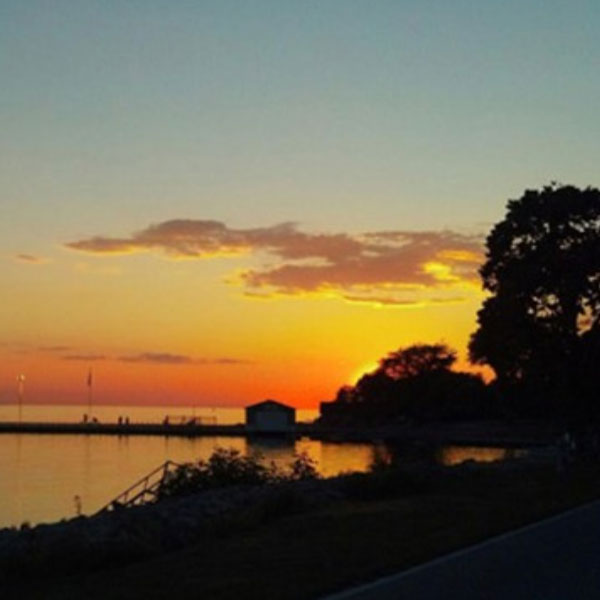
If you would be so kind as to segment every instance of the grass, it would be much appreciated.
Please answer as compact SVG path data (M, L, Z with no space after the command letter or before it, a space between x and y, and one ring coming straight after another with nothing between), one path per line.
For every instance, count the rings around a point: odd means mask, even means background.
M594 465L581 465L561 477L549 466L531 467L527 469L454 469L445 474L422 475L421 486L414 487L410 493L377 499L345 501L317 511L279 518L258 524L249 523L236 530L226 530L191 547L134 564L80 575L19 585L2 597L53 599L157 599L161 598L230 600L244 598L263 598L289 600L314 598L416 565L441 555L600 497L600 468Z

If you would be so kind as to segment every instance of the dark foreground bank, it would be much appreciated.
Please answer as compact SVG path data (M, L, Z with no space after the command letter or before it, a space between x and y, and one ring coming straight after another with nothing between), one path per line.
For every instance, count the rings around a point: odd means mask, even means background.
M208 598L223 599L244 598L299 599L314 598L403 569L600 496L600 470L596 464L579 464L566 473L557 473L554 465L514 461L489 465L470 464L449 468L424 464L326 480L292 482L270 486L238 486L165 501L152 505L20 531L0 531L0 568L4 598Z

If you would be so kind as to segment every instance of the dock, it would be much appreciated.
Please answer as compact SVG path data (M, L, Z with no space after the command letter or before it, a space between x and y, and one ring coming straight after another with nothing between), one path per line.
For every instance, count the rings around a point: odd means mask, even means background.
M88 435L188 437L275 437L297 439L304 437L336 443L399 443L422 442L436 444L455 444L460 445L512 447L518 448L554 445L556 433L549 430L541 429L537 430L526 427L505 426L497 427L458 424L450 425L371 427L328 426L318 423L298 423L280 430L260 431L244 424L224 424L191 422L185 423L108 423L90 421L86 422L0 422L0 434L67 434Z
M120 423L84 422L0 422L0 433L55 434L108 435L138 435L190 437L211 436L247 436L249 432L244 424L175 424L153 423ZM281 434L285 432L275 432Z

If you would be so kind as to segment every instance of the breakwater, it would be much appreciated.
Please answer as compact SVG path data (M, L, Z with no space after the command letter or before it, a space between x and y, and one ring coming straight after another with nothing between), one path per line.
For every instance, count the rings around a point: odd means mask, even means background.
M250 433L244 424L225 424L221 425L215 424L206 425L198 424L133 423L118 423L82 422L78 423L58 422L0 422L0 433L70 434L97 435L151 435L187 437L210 436L245 436ZM286 432L280 431L273 433L282 434Z
M423 442L480 446L521 447L543 446L555 443L557 432L550 427L529 424L477 423L434 424L419 426L402 426L368 427L363 428L327 426L317 423L298 423L292 428L265 431L255 429L244 424L156 423L106 423L89 422L0 422L0 433L43 434L59 434L186 437L190 438L205 437L250 437L259 436L284 437L294 439L305 437L332 442L362 442L366 443L389 442Z

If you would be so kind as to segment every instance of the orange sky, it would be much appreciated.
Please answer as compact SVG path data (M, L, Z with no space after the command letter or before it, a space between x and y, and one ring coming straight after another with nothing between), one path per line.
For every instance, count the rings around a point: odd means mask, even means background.
M331 2L155 2L3 3L0 24L0 81L9 82L2 90L0 152L0 403L15 402L18 376L24 373L26 402L86 402L86 376L93 368L95 402L239 405L269 397L312 408L387 353L409 344L444 342L457 349L464 365L466 347L482 298L477 270L483 259L483 241L492 226L503 218L507 201L553 181L596 186L600 151L598 3L481 3L475 12L468 3Z
M0 373L3 403L15 400L17 374L26 375L25 396L26 402L87 402L86 376L92 368L94 403L239 405L272 396L300 407L312 407L334 395L338 387L353 380L387 352L412 343L443 341L463 352L481 299L471 263L464 273L462 258L453 263L465 240L453 240L457 246L437 247L448 242L446 237L428 239L425 249L379 248L384 257L380 282L370 270L367 283L358 284L355 279L364 276L363 265L346 266L344 257L330 256L325 277L330 277L337 260L343 273L335 285L323 281L311 289L276 289L272 284L252 287L240 280L240 272L269 272L264 256L256 257L251 248L232 256L182 259L159 248L118 255L84 252L63 246L44 264L13 259L8 272L16 291L3 309L7 315ZM319 261L281 258L286 251L271 251L270 261L277 266L320 265ZM373 247L352 257L355 263L365 262L364 268L371 267ZM313 247L313 238L293 242L296 253ZM196 250L207 241L193 238ZM395 263L400 267L394 281L391 276ZM348 285L342 277L353 279Z

